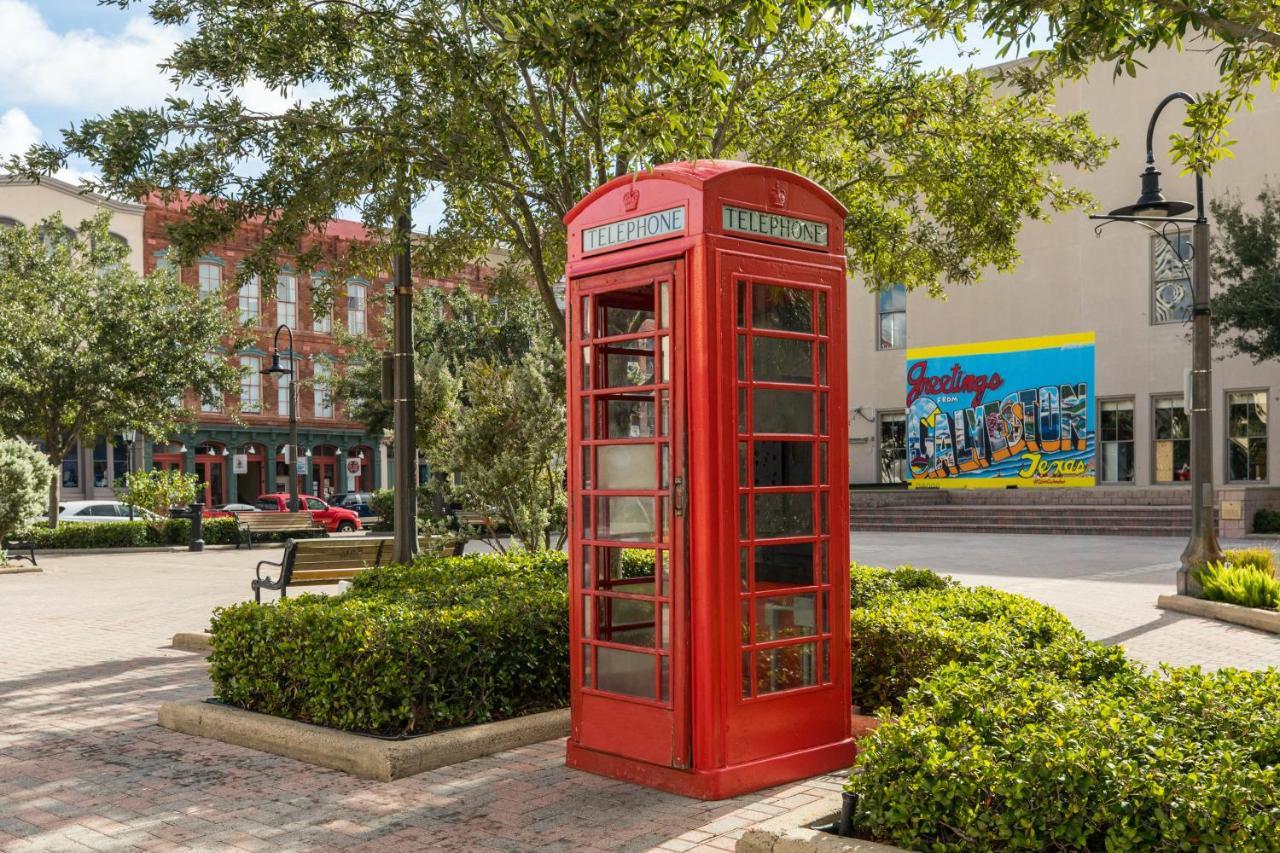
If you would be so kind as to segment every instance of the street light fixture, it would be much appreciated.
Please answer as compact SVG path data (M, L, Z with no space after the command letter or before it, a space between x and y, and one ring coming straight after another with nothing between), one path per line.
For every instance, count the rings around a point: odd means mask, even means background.
M1223 558L1214 523L1214 500L1212 438L1211 312L1210 307L1210 231L1205 209L1203 171L1195 170L1196 203L1165 199L1159 183L1160 173L1154 166L1154 131L1159 116L1167 105L1178 100L1194 105L1198 102L1192 95L1179 91L1166 96L1158 105L1150 119L1146 135L1147 165L1141 176L1141 193L1135 203L1117 208L1108 214L1090 216L1093 220L1134 222L1145 227L1167 242L1185 266L1186 262L1165 233L1170 224L1191 224L1193 255L1192 288L1191 478L1192 528L1177 574L1177 592L1184 595L1201 595L1201 589L1193 574L1194 568ZM1194 209L1194 218L1182 217ZM1147 223L1160 223L1159 229Z
M296 408L296 389L294 363L294 339L291 326L282 323L277 327L273 340L272 362L270 367L260 372L265 375L289 375L289 451L286 455L287 459L290 498L289 511L299 512L299 503L296 466L298 442ZM279 338L282 330L288 333L290 366L286 368L280 363Z
M130 481L133 471L133 462L134 446L138 436L138 430L134 429L125 429L120 434L120 438L128 445L126 487ZM134 508L131 501L128 505L129 520L134 522Z

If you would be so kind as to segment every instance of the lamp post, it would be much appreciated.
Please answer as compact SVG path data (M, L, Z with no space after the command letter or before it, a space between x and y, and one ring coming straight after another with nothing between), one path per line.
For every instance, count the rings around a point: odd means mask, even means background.
M1197 103L1193 96L1180 91L1166 96L1157 106L1149 121L1146 137L1146 167L1141 176L1141 193L1136 203L1117 208L1108 214L1090 216L1093 220L1135 222L1169 242L1163 229L1158 230L1148 223L1159 223L1166 228L1171 223L1192 225L1193 254L1192 291L1191 474L1192 528L1177 574L1177 592L1184 595L1201 595L1201 587L1192 574L1195 567L1223 558L1214 523L1214 488L1213 484L1210 275L1210 232L1205 210L1203 172L1198 168L1195 173L1196 203L1165 199L1159 184L1161 172L1155 169L1153 137L1158 118L1166 106L1179 99L1190 105ZM1182 260L1176 246L1170 243L1175 255ZM1194 209L1194 218L1183 217Z
M134 447L139 432L135 429L128 429L121 432L120 437L128 446L127 463L126 488L131 478L133 471L133 461ZM129 521L134 521L134 508L132 502L128 503Z
M273 340L272 362L270 367L260 372L265 374L289 375L289 451L287 455L290 500L289 505L289 512L299 512L299 503L296 466L298 457L297 450L298 444L296 408L296 389L294 363L294 340L291 326L282 323L277 327ZM279 351L279 337L282 330L288 333L290 364L288 368L281 365Z
M409 564L418 553L417 526L417 461L412 309L413 285L411 274L411 223L407 210L396 217L394 233L396 245L394 264L394 334L393 357L394 361L393 406L394 442L396 457L393 522L394 536L394 561Z

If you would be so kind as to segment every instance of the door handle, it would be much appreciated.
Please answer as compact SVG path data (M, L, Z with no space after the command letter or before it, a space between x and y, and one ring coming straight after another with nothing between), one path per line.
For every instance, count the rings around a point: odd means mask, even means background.
M685 481L683 476L676 476L673 481L674 493L674 515L681 518L685 515L687 499L687 491Z

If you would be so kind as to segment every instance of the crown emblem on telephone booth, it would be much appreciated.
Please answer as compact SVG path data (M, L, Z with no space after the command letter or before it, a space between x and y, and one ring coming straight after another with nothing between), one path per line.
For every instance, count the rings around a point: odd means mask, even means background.
M639 201L639 193L637 188L633 187L625 192L623 196L624 209L631 212L637 208Z
M787 188L785 184L780 181L774 181L770 187L769 198L771 206L782 207L786 206L787 200Z

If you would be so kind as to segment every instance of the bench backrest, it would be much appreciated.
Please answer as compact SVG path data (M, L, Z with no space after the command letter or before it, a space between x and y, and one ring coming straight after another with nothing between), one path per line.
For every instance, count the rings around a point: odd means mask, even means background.
M389 538L366 538L362 539L330 539L290 540L288 544L292 566L290 583L299 584L335 583L340 580L348 580L360 571L392 562L394 554L394 540ZM441 537L422 537L419 541L421 554L446 557L452 553L452 545Z
M245 512L237 515L237 520L252 530L267 531L278 530L319 528L323 526L314 520L309 512L297 512L264 511L260 512Z

